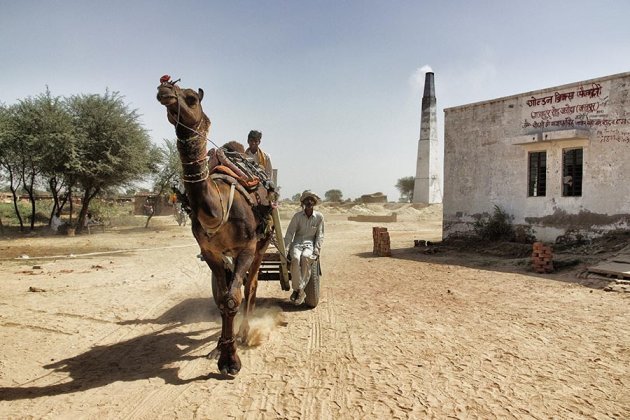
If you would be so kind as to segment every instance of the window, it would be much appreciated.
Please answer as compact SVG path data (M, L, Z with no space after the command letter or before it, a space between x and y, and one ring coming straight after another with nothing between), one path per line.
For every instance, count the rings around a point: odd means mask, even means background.
M530 152L528 155L528 196L533 197L542 196L546 196L546 151L540 152Z
M577 149L567 149L563 150L562 159L562 165L563 169L562 176L562 196L581 196L582 194L583 155L583 151L582 147Z

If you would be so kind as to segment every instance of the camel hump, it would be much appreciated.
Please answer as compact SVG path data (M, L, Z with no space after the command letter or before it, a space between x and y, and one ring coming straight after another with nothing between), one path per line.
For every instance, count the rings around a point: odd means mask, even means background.
M245 153L245 149L243 145L240 143L236 141L232 141L225 143L221 148L228 152L232 152Z

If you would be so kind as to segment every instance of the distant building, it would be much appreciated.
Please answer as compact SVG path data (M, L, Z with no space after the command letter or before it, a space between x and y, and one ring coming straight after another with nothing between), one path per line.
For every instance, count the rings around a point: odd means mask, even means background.
M385 196L382 192L375 192L377 193L362 195L360 198L361 202L364 203L386 203L388 202L387 198L386 194Z
M551 241L566 235L598 236L609 230L630 229L630 72L609 76L446 109L445 116L444 199L444 237L467 234L481 214L492 214L495 204L514 217L513 224L530 227L538 240Z

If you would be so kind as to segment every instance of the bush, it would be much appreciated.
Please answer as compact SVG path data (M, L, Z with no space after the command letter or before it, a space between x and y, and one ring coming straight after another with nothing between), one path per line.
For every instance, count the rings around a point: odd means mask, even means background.
M133 202L120 203L110 199L95 198L90 202L89 211L93 217L109 224L116 225L119 221L121 225L130 225L134 226L140 223L134 220L133 211ZM52 200L36 200L35 226L48 225L53 204ZM18 226L19 224L12 201L4 203L0 203L0 217L4 226ZM25 228L30 224L31 210L31 204L26 201L19 201L18 204ZM62 218L64 222L68 222L69 218L69 203L66 203L63 210ZM80 205L75 203L73 210L73 222L76 223L79 215Z
M480 218L480 219L475 222L473 227L476 235L483 240L493 241L502 240L512 241L515 236L515 231L512 223L513 217L507 213L497 205L495 205L493 215Z
M90 203L89 210L94 219L98 220L108 225L115 226L135 226L142 225L147 221L145 216L138 218L133 215L133 202L120 202L110 199L95 198Z
M0 218L2 218L2 221L5 226L14 225L18 225L19 223L15 211L14 207L13 202L8 202L4 203L0 203ZM17 204L24 223L27 224L29 220L27 220L31 213L30 203L23 201L18 201Z
M519 225L515 229L514 241L518 243L525 243L530 244L536 241L536 237L533 230L532 226L526 226Z

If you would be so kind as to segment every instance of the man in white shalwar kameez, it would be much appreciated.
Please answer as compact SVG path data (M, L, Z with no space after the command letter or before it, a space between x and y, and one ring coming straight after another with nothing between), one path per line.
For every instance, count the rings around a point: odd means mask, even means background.
M302 193L300 200L303 210L294 214L285 234L284 240L291 262L290 268L293 292L290 299L295 305L300 305L304 302L306 295L304 290L310 278L312 265L319 257L324 238L324 216L319 212L314 210L314 206L319 203L320 199L317 195L307 190Z

